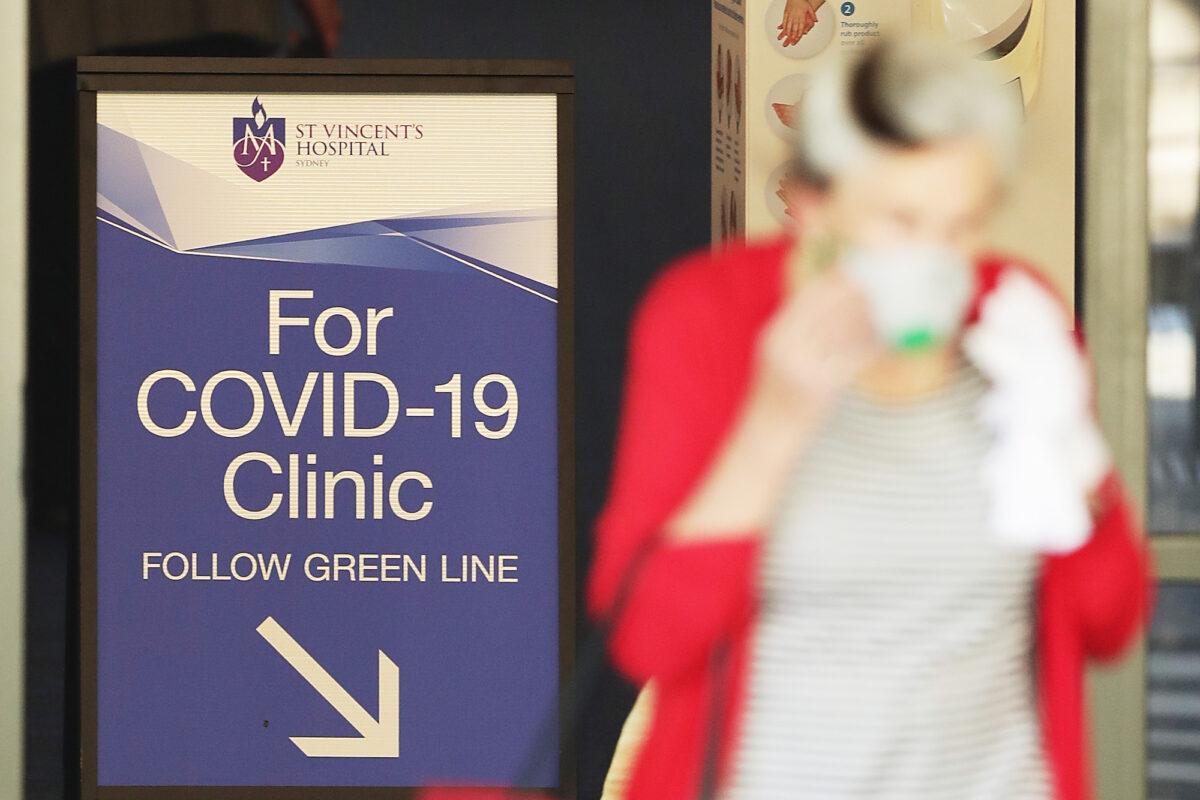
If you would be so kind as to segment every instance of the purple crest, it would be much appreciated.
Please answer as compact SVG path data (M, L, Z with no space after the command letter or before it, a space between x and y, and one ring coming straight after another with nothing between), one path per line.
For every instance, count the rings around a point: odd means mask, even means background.
M259 183L277 172L285 159L285 118L269 118L261 101L256 97L251 105L252 117L233 117L233 154L235 162L244 173Z

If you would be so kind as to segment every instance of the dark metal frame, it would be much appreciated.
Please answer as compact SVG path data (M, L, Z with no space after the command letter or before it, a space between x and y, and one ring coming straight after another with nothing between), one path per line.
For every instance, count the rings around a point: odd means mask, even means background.
M559 681L565 690L559 701L559 794L570 799L575 796L576 766L570 688L573 684L576 607L575 562L574 321L574 77L570 62L529 60L224 59L210 58L86 57L77 61L77 88L79 105L80 401L79 691L80 799L89 800L369 800L416 796L414 787L98 786L96 514L97 419L96 260L96 93L101 91L335 93L537 93L557 95L558 220L557 377L559 536ZM514 798L532 795L530 790L511 789Z

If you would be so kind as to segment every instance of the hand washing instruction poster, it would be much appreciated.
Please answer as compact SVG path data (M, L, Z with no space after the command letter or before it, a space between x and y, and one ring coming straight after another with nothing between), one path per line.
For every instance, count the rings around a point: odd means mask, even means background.
M988 232L988 245L1038 264L1065 297L1073 297L1076 266L1076 75L1077 3L1073 0L794 0L714 0L710 13L712 21L711 93L712 101L712 230L714 242L773 234L794 222L790 200L788 168L804 97L814 74L837 63L848 62L885 37L931 36L949 40L986 65L1025 117L1022 166L1011 182Z

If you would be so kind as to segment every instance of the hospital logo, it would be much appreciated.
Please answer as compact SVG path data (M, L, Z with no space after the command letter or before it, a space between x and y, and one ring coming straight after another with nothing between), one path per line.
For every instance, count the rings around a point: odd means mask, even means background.
M284 160L285 154L284 150L286 130L285 118L270 118L257 96L251 105L252 117L233 117L233 153L235 164L248 176L258 182L263 181L278 171Z

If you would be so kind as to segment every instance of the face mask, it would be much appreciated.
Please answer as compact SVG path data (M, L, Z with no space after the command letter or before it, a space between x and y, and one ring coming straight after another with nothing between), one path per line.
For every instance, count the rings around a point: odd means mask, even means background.
M912 352L932 347L952 337L960 329L973 293L974 276L970 261L953 249L935 246L908 245L883 248L848 247L841 263L866 296L874 325L881 338L894 350Z

